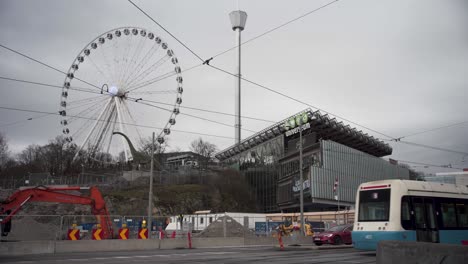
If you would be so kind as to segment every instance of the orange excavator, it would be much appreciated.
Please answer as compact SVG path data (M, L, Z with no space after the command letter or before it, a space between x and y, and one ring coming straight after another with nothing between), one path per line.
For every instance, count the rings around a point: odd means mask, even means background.
M37 186L39 187L26 188L18 190L4 201L0 203L0 216L3 216L1 221L2 229L2 235L5 236L10 232L11 226L11 219L21 208L25 204L29 202L50 202L87 205L91 206L91 211L96 217L98 222L102 228L102 239L110 239L113 235L112 225L106 205L100 191L95 187L81 187L77 186L73 187L65 186L66 187L56 186ZM75 191L81 191L84 190L89 190L90 192L89 196L79 195L68 193L66 192Z

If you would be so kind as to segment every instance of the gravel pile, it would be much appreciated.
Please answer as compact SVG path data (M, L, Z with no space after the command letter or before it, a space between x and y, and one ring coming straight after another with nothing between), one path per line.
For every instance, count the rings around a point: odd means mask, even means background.
M245 231L243 226L232 218L228 216L222 216L224 217L220 217L215 221L211 224L204 230L197 235L197 237L224 237L223 220L226 219L226 237L243 237L244 235L244 231Z

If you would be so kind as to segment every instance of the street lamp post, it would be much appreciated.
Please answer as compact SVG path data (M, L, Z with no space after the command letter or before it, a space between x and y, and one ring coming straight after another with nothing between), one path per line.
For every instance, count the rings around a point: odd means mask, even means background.
M236 87L235 94L235 144L239 144L241 139L241 115L240 117L241 111L241 31L244 30L247 18L247 13L243 11L237 10L239 11L234 11L229 14L233 30L236 31L237 54L236 55L238 64L237 65L237 76L235 86Z
M154 152L155 138L155 134L153 131L152 136L151 155L150 176L149 193L148 212L148 226L151 232L152 225L151 222L152 211L152 207L153 189L153 174L154 156Z
M304 202L303 173L303 156L302 158L303 152L302 131L302 118L300 118L299 127L299 136L300 134L299 141L300 141L299 146L299 162L300 182L300 210L301 230L303 235L305 235L304 213Z

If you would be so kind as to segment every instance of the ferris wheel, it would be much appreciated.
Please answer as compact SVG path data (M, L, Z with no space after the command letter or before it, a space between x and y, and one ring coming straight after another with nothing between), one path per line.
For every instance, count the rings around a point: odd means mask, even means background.
M113 136L114 132L119 132L127 136L131 142L138 144L149 134L141 131L146 130L156 131L158 144L165 144L165 137L171 133L171 128L176 122L176 117L179 113L179 107L182 102L183 82L180 66L174 52L160 37L145 29L134 27L121 27L104 33L94 39L81 50L74 60L67 73L60 97L61 130L67 142L76 146L76 151L75 159L82 154L95 160L110 162L118 157L127 161L133 159L129 146L124 137Z

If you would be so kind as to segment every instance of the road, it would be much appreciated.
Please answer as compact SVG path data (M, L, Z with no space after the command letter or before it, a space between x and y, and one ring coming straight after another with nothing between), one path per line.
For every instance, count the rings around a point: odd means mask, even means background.
M269 247L231 248L189 249L170 250L123 252L101 252L85 253L38 255L11 257L2 257L0 262L6 264L6 263L17 264L73 263L97 263L101 264L122 263L200 263L266 263L270 264L275 263L286 263L290 264L301 263L333 263L344 264L367 263L376 263L376 257L374 253L361 252L351 248L343 249L315 250L304 248L297 248L281 251L277 248L273 248Z

